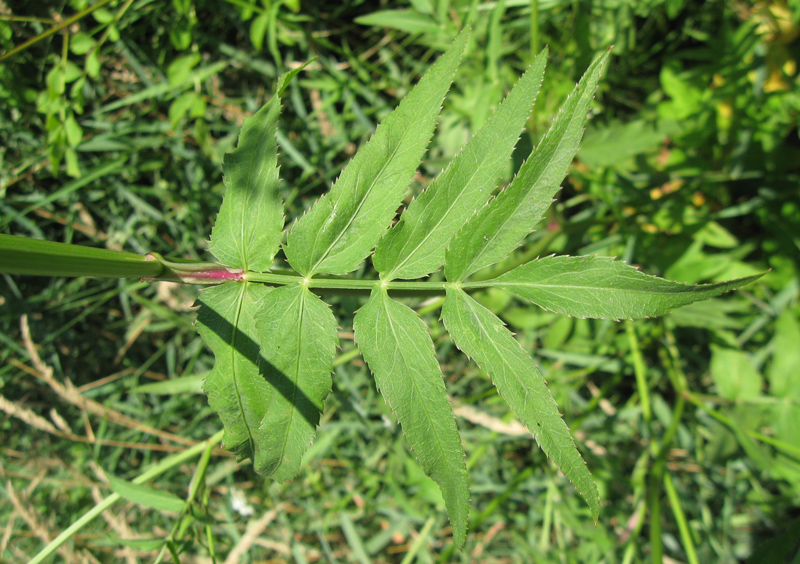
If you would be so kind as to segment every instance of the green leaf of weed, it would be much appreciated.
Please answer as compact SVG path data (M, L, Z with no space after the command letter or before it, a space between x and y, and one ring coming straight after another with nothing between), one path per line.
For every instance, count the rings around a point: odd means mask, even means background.
M506 166L540 89L548 54L546 48L537 57L491 118L477 133L421 195L410 204L396 225L380 240L373 257L373 263L384 279L402 278L407 279L419 278L436 270L444 263L446 246L457 231L489 198L501 173Z
M610 257L593 257L551 256L531 261L483 284L503 288L547 310L572 316L588 318L631 319L663 315L673 309L700 300L708 299L756 280L759 275L710 285L689 285L648 275L629 265Z
M455 544L461 547L465 539L469 506L469 486L462 445L432 341L426 326L413 310L389 298L385 289L376 287L367 303L357 312L354 321L355 339L375 378L379 390L396 414L411 447L425 472L438 484L442 492L452 525Z
M280 112L280 89L269 102L254 115L244 121L236 150L224 156L223 167L226 190L211 237L210 250L226 267L259 272L268 271L280 246L284 221L282 204L279 193L279 176L277 138L277 125Z
M570 480L589 505L594 521L598 520L600 503L596 486L574 442L542 375L533 360L516 340L500 319L460 289L448 288L442 314L445 326L458 348L474 360L491 378L495 386L514 412L529 429L544 452Z
M273 290L269 286L255 283L230 282L204 290L199 297L200 307L197 318L197 323L199 334L215 355L216 361L204 384L204 390L208 397L210 406L219 414L225 429L224 446L233 452L239 461L246 458L255 460L263 441L259 426L265 415L271 395L275 392L265 379L260 369L258 337L255 325L258 302L262 300Z
M297 474L303 456L314 438L324 400L331 388L331 377L333 358L338 341L336 319L327 305L303 286L297 284L277 288L260 302L256 323L267 382L276 390L270 395L265 414L258 431L265 436L254 461L258 472L280 481L289 480Z
M710 371L719 395L725 399L737 402L751 400L761 395L763 384L762 378L747 354L740 350L731 349L712 345L711 349L712 353L710 367Z
M443 32L441 27L429 16L410 10L386 10L384 11L379 11L356 18L355 22L362 25L370 26L387 27L413 34L435 34Z
M521 167L517 176L507 188L501 192L466 223L453 239L447 250L445 272L447 279L454 282L460 281L477 270L495 263L506 257L535 226L543 217L560 185L578 148L588 111L609 54L607 51L593 63L562 107L555 121L531 155Z
M434 130L444 96L449 88L457 68L468 37L468 31L463 31L448 50L426 74L417 85L383 121L367 144L358 152L328 193L317 201L308 213L297 221L289 232L285 252L287 259L294 269L308 277L318 273L345 274L355 269L368 255L388 227L422 158Z
M772 341L773 356L768 373L771 394L778 397L800 398L800 325L791 310L787 308L778 318L775 324L775 334Z

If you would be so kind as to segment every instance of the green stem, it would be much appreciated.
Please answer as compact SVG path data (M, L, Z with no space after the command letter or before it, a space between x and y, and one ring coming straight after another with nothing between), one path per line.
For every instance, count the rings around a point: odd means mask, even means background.
M685 399L681 394L684 376L681 372L678 355L670 358L662 358L665 368L678 395L673 410L670 424L656 448L654 455L654 461L648 481L648 504L650 511L650 535L651 557L653 563L661 563L663 555L662 526L661 517L661 498L666 478L666 463L669 450L676 436L685 406ZM671 332L667 331L667 342L672 338ZM633 327L629 323L629 328Z
M445 281L407 281L364 279L322 276L316 277L304 277L290 271L259 273L229 269L216 263L192 261L168 260L157 253L149 253L143 256L127 252L54 242L0 234L0 273L23 275L54 276L82 276L100 278L147 278L194 284L216 284L231 281L248 281L280 286L300 283L319 294L334 293L338 295L346 294L367 295L377 286L383 286L396 297L410 297L441 296L453 284ZM466 290L480 289L496 285L492 280L466 282L458 285Z
M639 347L639 338L636 333L634 325L632 321L626 321L626 333L628 338L633 366L642 409L642 413L645 423L649 425L652 418L649 383L647 379L647 368L641 351Z
M6 14L0 14L0 21L25 22L34 22L48 24L52 25L56 22L49 18L43 18L23 16L18 16Z
M378 285L382 285L388 290L399 290L421 292L437 291L441 294L450 284L446 282L430 282L386 281L362 279L322 278L317 277L307 278L301 278L295 275L268 273L248 273L244 275L245 280L280 285L302 283L310 289L338 289L371 290Z
M430 516L409 550L406 554L400 564L410 564L415 561L418 552L427 541L431 530L436 520L436 516Z
M39 240L0 234L0 273L48 276L87 276L101 278L155 278L161 276L165 269L159 261L132 253Z
M71 26L96 10L111 2L111 0L100 0L99 2L66 19L44 32L19 45L0 56L0 62L24 50L38 42L62 30Z
M649 513L649 518L651 561L654 564L662 564L663 556L662 531L661 514L661 475L660 468L654 468L648 481L647 502Z
M686 517L681 505L679 496L675 488L671 475L668 471L664 476L664 486L673 511L687 558L688 564L699 564L699 562L692 537Z
M54 552L65 542L90 522L120 499L119 494L113 493L100 502L60 534L37 554L28 564L39 564ZM174 467L198 455L210 446L217 445L222 439L224 431L220 431L207 440L189 448L184 451L166 458L133 480L134 484L142 484L153 478L157 477Z

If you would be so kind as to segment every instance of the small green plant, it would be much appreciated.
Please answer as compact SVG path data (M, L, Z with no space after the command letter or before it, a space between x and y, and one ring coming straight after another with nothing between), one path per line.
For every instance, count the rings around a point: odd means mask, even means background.
M490 279L472 275L508 257L543 218L578 148L594 94L609 54L600 55L591 65L544 136L508 186L496 192L496 183L508 162L540 89L548 53L540 53L494 114L435 180L392 222L435 130L438 114L469 38L465 30L359 151L329 191L285 231L276 139L281 94L300 68L281 78L273 98L243 125L237 148L224 159L226 194L211 236L210 250L221 264L169 262L156 255L145 257L0 236L0 255L3 272L111 276L146 276L213 285L201 293L197 322L200 334L217 358L203 388L225 427L224 445L240 459L251 459L258 473L279 480L293 479L313 438L331 382L333 359L338 342L336 317L318 294L361 293L369 297L353 318L355 339L387 403L391 406L421 466L441 487L457 546L464 543L468 523L469 489L464 453L432 340L419 314L395 298L443 294L442 320L457 347L480 365L547 455L573 483L597 520L600 508L598 491L536 364L499 319L469 294L488 287L506 290L545 309L566 315L617 320L655 316L698 300L710 298L753 281L756 276L710 285L692 286L653 277L613 258L553 256L536 259ZM369 257L379 276L374 279L347 277ZM275 267L275 258L281 250L292 271ZM72 257L64 266L52 261L53 254Z

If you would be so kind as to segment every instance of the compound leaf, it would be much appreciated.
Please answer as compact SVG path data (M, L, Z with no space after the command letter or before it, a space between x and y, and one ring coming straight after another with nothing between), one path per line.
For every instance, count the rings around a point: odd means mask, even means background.
M593 63L562 107L554 123L529 158L521 167L517 176L507 188L501 192L465 224L452 240L446 252L445 274L449 281L458 282L478 270L502 260L509 254L543 217L560 185L577 150L591 102L594 96L601 73L609 56L608 51Z
M298 473L302 457L314 438L324 400L331 388L331 377L333 357L338 343L337 324L332 312L325 303L303 286L296 284L282 287L271 292L259 303L257 327L262 357L264 361L264 376L274 391L270 394L265 415L260 424L259 431L264 436L261 449L257 452L254 462L258 472L280 481L291 479Z
M708 299L756 280L760 276L753 276L721 283L704 285L689 285L648 275L631 266L610 257L588 257L550 256L524 264L484 284L503 288L549 311L579 317L621 319L643 318L665 314L671 310L699 300Z
M255 321L258 302L266 297L273 289L262 284L241 282L230 282L203 290L199 299L200 307L197 318L198 331L215 356L215 365L206 378L204 390L213 409L218 412L225 429L224 446L233 452L239 461L246 458L254 460L263 444L264 437L259 431L259 426L266 412L272 392L271 388L261 373Z
M469 505L468 479L461 441L431 338L424 323L413 310L389 298L385 289L376 286L367 302L356 314L354 321L355 338L375 378L379 390L396 414L411 447L425 472L437 482L442 492L452 525L455 544L461 547L465 538Z
M573 441L568 428L562 417L542 375L533 360L516 340L500 319L460 289L448 288L442 313L443 321L457 347L474 360L491 378L494 384L515 413L528 428L544 452L572 482L588 504L595 522L598 518L600 504L598 492L587 467Z
M448 50L427 73L391 114L385 118L367 144L360 149L329 192L317 201L308 213L297 221L289 232L285 252L287 259L293 268L304 275L311 276L317 273L344 274L354 270L366 258L390 223L422 158L434 130L444 96L449 88L457 68L468 37L468 32L463 31Z
M279 193L279 175L277 141L277 124L280 111L280 95L278 91L266 105L243 123L236 149L225 155L223 162L224 182L226 190L211 237L210 250L224 266L231 268L261 272L269 270L280 245L284 221L282 204Z
M439 268L445 261L445 247L456 232L489 198L495 187L497 180L507 164L540 89L548 54L546 48L537 57L491 118L477 133L421 195L410 204L396 225L380 240L373 257L373 263L384 279L412 279L427 275Z

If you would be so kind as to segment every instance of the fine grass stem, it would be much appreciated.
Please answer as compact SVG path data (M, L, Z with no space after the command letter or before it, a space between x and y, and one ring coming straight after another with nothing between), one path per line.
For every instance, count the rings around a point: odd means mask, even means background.
M39 564L54 552L65 542L103 512L110 507L120 499L120 494L114 493L104 499L72 524L46 546L31 560L28 564ZM166 458L133 480L133 484L143 484L151 479L159 476L174 467L189 460L215 446L221 442L224 431L220 431L207 440L189 448L184 451Z

